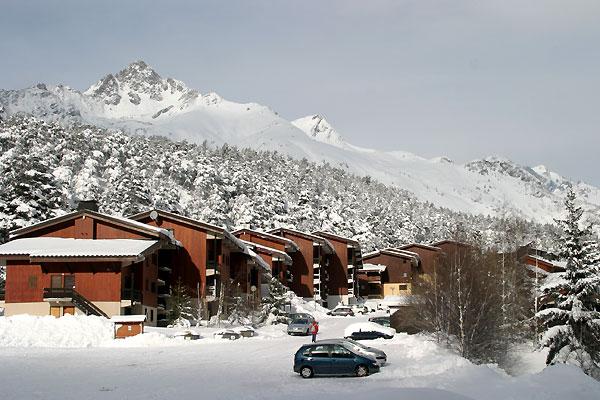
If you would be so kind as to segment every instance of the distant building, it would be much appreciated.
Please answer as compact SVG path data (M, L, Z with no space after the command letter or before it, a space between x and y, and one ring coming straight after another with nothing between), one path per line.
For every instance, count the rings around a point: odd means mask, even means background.
M334 249L334 254L329 256L329 263L327 267L328 276L327 289L327 299L324 303L327 307L332 308L339 304L343 304L348 305L356 302L356 293L358 289L356 277L356 272L362 264L362 258L361 247L358 241L340 236L329 232L317 231L311 234L327 239L331 243Z

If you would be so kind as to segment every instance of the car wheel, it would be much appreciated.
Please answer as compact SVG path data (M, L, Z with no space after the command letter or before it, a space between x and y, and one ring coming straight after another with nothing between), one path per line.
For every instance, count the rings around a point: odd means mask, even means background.
M305 366L301 368L300 373L301 376L306 379L313 377L313 372L312 368L308 367L309 366Z
M355 372L357 377L364 377L368 375L368 371L369 372L367 367L363 365L359 365L358 367L357 365Z

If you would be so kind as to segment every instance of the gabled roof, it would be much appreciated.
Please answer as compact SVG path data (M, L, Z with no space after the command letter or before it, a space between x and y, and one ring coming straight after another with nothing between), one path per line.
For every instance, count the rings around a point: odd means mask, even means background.
M444 239L446 240L439 241L431 244L431 246L436 247L438 247L447 243L462 247L471 247L471 245L467 243L449 239Z
M271 255L276 255L284 259L285 264L290 265L292 264L292 259L286 252L266 246L262 245L252 242L241 240L241 242L248 247L253 249L259 252L264 252Z
M387 269L387 265L366 263L362 265L362 267L357 271L362 272L360 271L367 272L377 272L381 273L385 271Z
M126 258L141 259L156 248L160 241L154 240L124 239L85 239L42 237L24 238L12 240L0 246L0 257L23 256L29 257L31 261L60 261L66 259L96 258L107 259L105 258L116 259Z
M291 251L298 251L299 249L298 245L293 241L289 239L269 233L245 228L241 228L232 232L233 235L236 236L246 233L252 236L263 238L263 239L273 241L273 242L285 245Z
M128 217L129 219L138 220L147 218L151 218L151 214L153 211L157 213L158 216L163 218L172 220L196 227L198 227L212 232L221 233L226 229L213 224L198 220L175 213L159 209L151 209L146 211L138 213Z
M357 247L361 247L358 241L353 239L334 234L330 232L322 231L316 231L311 234L339 241L346 242L353 245Z
M21 228L11 231L10 236L11 240L29 233L84 216L88 216L103 221L108 222L113 224L157 237L167 237L172 243L177 243L172 234L167 230L139 222L128 218L103 214L98 212L85 209L76 211L43 221Z
M284 228L280 227L269 231L268 233L276 235L283 235L284 233L288 233L294 235L305 238L305 239L310 240L319 244L324 248L326 254L333 254L335 251L332 244L326 239L320 236L315 235L310 233L304 232L289 228Z
M405 250L412 247L418 247L429 250L434 251L441 251L441 248L429 245L418 243L411 243L399 247L398 249L403 250Z
M368 259L376 257L380 255L388 255L394 257L398 257L406 259L410 259L416 261L418 264L419 258L418 254L411 252L403 250L391 248L386 248L367 253L362 256L363 261L368 261Z

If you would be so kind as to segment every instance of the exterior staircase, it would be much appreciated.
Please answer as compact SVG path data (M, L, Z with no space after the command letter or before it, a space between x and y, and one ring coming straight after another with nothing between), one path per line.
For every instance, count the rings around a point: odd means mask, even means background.
M56 299L62 301L67 301L72 303L76 307L87 315L94 315L108 318L108 315L90 301L73 289L71 288L44 288L43 296L45 300Z

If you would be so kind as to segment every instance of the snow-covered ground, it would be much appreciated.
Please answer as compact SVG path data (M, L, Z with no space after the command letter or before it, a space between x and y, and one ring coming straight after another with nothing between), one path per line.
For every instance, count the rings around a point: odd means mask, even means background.
M177 331L172 329L149 328L147 334L124 340L112 340L106 337L106 331L100 326L101 335L92 340L74 340L78 336L87 337L85 318L67 318L65 323L72 328L80 324L78 331L67 329L60 331L58 325L49 325L52 329L86 347L68 348L74 342L44 333L51 318L35 321L37 333L24 331L24 327L33 322L25 319L16 322L0 317L0 345L20 347L0 347L0 396L3 400L18 399L188 399L296 399L329 398L352 399L484 399L600 399L600 384L573 367L561 366L543 369L543 356L527 354L519 368L519 376L513 377L493 366L477 366L439 346L424 336L399 334L391 340L379 339L368 344L386 350L389 363L377 374L364 378L314 378L306 381L292 371L293 355L300 345L309 341L310 337L288 337L282 325L260 328L257 336L233 341L214 339L212 334L217 328L200 328L202 339L194 341L167 338ZM320 338L340 337L348 324L366 321L367 316L353 317L321 317L320 322ZM25 347L44 346L41 342L10 340L6 337L18 333L25 337L42 335L49 345L54 342L64 347ZM91 325L98 329L98 320L92 319Z

